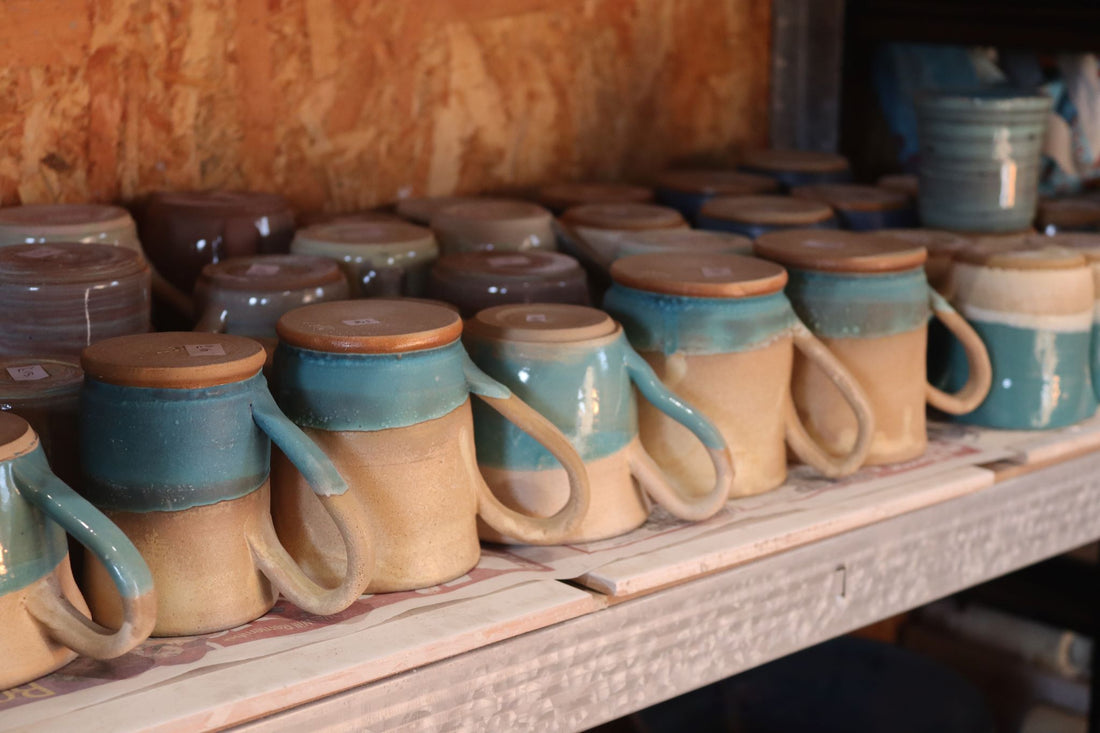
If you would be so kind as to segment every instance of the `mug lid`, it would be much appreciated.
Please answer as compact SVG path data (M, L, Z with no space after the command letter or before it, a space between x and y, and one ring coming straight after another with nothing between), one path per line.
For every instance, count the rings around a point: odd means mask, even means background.
M26 229L38 232L44 230L54 236L70 233L84 233L92 226L107 229L132 226L132 219L128 211L118 206L94 204L33 204L0 208L0 229Z
M855 273L877 273L896 272L922 266L927 258L927 252L923 247L868 233L861 233L838 230L812 229L792 229L764 234L754 242L755 255L780 263L784 266L810 270Z
M433 274L438 275L497 281L501 279L543 280L570 277L583 277L583 271L575 258L561 253L544 251L504 252L483 251L473 251L442 255L433 266Z
M766 148L746 151L741 164L761 170L788 172L817 172L822 173L847 171L850 167L847 158L838 154L819 151L788 149Z
M788 279L786 269L776 264L759 258L732 254L661 253L630 256L619 259L612 263L610 273L614 281L627 287L662 294L716 298L737 298L770 294L782 290Z
M1071 197L1073 198L1049 199L1039 203L1037 220L1040 229L1050 225L1059 228L1090 228L1100 226L1100 201L1083 197Z
M624 203L628 202L641 203L652 201L653 191L646 187L622 183L586 182L560 182L539 188L536 195L539 202L548 208L562 210L578 205L598 203Z
M808 199L777 195L756 195L754 196L721 196L710 199L700 209L700 215L710 218L763 225L783 225L792 226L816 224L833 218L833 210L825 203Z
M672 208L653 204L635 203L609 203L607 204L589 204L572 207L562 214L562 220L571 225L576 226L613 230L636 230L686 228L687 224L679 212Z
M919 194L919 176L912 174L885 174L878 178L876 185L882 188L900 192L912 198L916 198Z
M452 343L461 335L463 325L460 316L453 310L445 306L417 300L372 298L357 300L334 301L301 307L284 314L277 323L276 330L281 341L296 347L325 352L372 354L399 353L429 349Z
M986 241L971 245L955 253L954 260L961 263L992 268L1016 270L1051 270L1079 268L1088 265L1088 260L1083 253L1052 243L1053 236L1033 235L999 242Z
M150 194L149 200L156 205L180 209L196 210L227 215L260 215L282 213L290 210L290 205L284 197L277 194L257 191L225 190L214 189L195 191L156 191Z
M895 229L882 229L873 231L875 236L890 238L909 245L923 247L931 254L951 254L969 246L968 240L961 236L952 232L944 230L916 228L897 228Z
M242 381L258 374L266 362L266 352L258 342L245 337L226 334L187 332L162 332L119 336L99 341L85 348L80 362L86 375L99 381L123 386L185 389L202 388Z
M11 412L0 412L0 461L8 461L30 452L38 443L38 438L29 424L26 420Z
M426 227L434 214L442 209L455 204L480 201L485 198L478 196L440 196L436 197L413 197L400 199L396 202L395 209L398 215Z
M323 257L307 255L286 255L272 254L233 258L206 265L202 270L202 278L206 280L215 288L224 290L265 291L290 291L316 287L344 280L343 272L334 260Z
M97 282L107 279L132 276L148 269L141 253L128 248L106 244L88 243L52 242L51 243L14 245L0 248L0 282L22 286Z
M910 206L910 197L904 193L876 186L845 183L822 183L794 187L791 191L792 197L819 201L839 210L862 211L880 211L906 208Z
M532 222L537 225L549 222L552 218L551 213L543 207L533 203L514 199L496 198L476 198L445 206L435 211L431 218L431 225L433 229L439 226L445 226L452 222L513 222L517 223Z
M657 176L656 183L659 187L683 192L710 196L737 195L749 195L776 192L780 184L773 178L768 176L724 169L674 169L663 172Z
M83 370L75 363L53 359L32 357L9 357L0 359L0 403L6 400L15 401L61 395L78 392L83 380Z
M562 343L586 341L610 335L617 331L618 325L609 315L595 308L576 305L549 303L534 303L530 304L510 304L491 307L478 312L466 325L471 336L501 340L536 343Z

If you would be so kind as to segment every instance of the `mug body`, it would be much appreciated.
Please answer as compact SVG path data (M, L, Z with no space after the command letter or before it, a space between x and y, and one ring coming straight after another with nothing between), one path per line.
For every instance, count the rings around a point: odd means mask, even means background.
M442 256L432 269L428 283L428 296L456 305L464 318L471 318L479 311L496 305L540 302L585 305L589 304L589 292L584 270L576 260L565 254L553 252L467 252Z
M38 244L50 242L70 242L103 244L119 246L142 253L134 220L126 210L116 206L96 204L37 204L0 208L0 247L18 244Z
M463 201L445 206L431 214L431 225L443 254L474 251L511 251L556 250L556 238L553 230L551 213L539 205L519 200L486 198Z

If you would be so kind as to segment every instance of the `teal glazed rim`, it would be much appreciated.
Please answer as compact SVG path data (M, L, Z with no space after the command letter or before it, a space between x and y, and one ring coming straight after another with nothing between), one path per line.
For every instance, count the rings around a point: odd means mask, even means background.
M816 336L828 338L874 338L904 333L926 326L932 315L930 292L923 266L901 271L882 273L846 273L788 268L789 279L785 290L798 317Z

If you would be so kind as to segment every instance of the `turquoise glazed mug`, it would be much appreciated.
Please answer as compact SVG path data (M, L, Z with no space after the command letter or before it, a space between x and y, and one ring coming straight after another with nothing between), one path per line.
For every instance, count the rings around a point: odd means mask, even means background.
M274 604L278 592L307 612L324 615L340 612L357 599L370 581L372 550L366 522L343 479L321 451L278 410L261 372L266 355L260 343L234 335L169 332L109 339L85 350L82 361L86 379L81 396L79 434L85 493L132 539L150 567L158 590L156 636L192 635L231 628L264 615ZM339 529L346 553L355 559L341 577L327 587L314 584L291 559L276 537L270 514L269 472L272 440L305 476ZM89 563L85 572L91 607L97 618L114 619L118 614L117 603L105 590L108 576L100 564Z
M1029 227L1036 214L1040 159L1047 121L1052 107L1052 99L1042 94L1026 94L1012 89L986 89L969 92L931 92L920 95L916 101L918 132L920 142L919 197L920 218L924 226L959 231L990 232L1019 231Z
M1098 405L1091 374L1094 362L1093 319L1095 298L1092 268L1081 253L1040 243L1048 237L1022 239L1014 248L979 246L957 252L953 268L954 304L988 346L994 376L989 394L973 412L958 418L969 423L1005 429L1039 429L1063 427L1093 416ZM962 382L969 362L957 344L951 344L948 355L948 388Z
M11 413L0 413L0 660L0 690L20 685L55 670L80 654L107 660L125 653L149 636L155 620L156 602L150 570L134 546L115 525L51 472L36 434L26 421ZM69 564L66 531L79 541L108 569L109 581L122 606L116 630L103 627L88 618L88 608L74 581Z
M732 459L720 431L700 412L683 401L662 384L648 364L631 348L620 326L604 312L583 306L555 304L504 305L480 311L467 325L465 341L473 362L550 420L574 444L584 461L593 488L590 509L585 519L568 538L571 543L598 540L628 532L644 523L650 512L651 498L681 520L698 521L714 515L726 502L733 477ZM551 454L501 416L478 405L474 412L478 464L488 483L505 504L526 513L544 516L554 513L569 498L568 476ZM634 387L649 403L689 430L704 445L716 477L708 492L693 496L659 468L640 442ZM484 537L500 540L507 538L482 532Z

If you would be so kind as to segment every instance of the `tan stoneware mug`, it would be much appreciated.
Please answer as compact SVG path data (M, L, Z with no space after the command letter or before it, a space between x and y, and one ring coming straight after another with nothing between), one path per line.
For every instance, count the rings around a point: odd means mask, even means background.
M464 341L475 363L547 418L569 438L585 461L592 487L591 507L584 521L568 540L577 543L620 535L645 523L654 501L682 520L697 521L710 517L726 503L734 473L729 452L721 433L700 411L683 401L662 384L645 361L630 347L620 325L602 311L577 305L539 303L497 306L482 311L467 323ZM479 405L474 412L479 466L491 489L506 505L524 512L546 517L559 509L569 498L568 475L546 450L498 414ZM691 495L657 466L639 440L635 387L643 398L689 430L706 450L716 478L707 494ZM484 526L481 536L499 541L511 540Z
M307 613L326 615L342 611L358 598L370 581L372 553L366 518L331 461L276 407L261 371L266 356L261 344L241 336L186 332L167 332L109 339L86 349L82 361L86 377L81 396L80 442L85 494L135 543L151 569L158 593L156 636L192 635L228 629L258 618L274 606L278 592ZM344 573L323 587L307 578L278 541L270 515L269 467L272 441L303 473L318 498L319 512L333 517L344 552L355 559ZM105 567L92 561L84 570L89 603L96 618L114 624L120 613Z
M975 330L929 285L923 268L927 255L925 248L869 233L821 230L791 230L763 235L753 245L757 255L786 266L790 277L785 290L799 317L861 384L875 413L875 431L866 463L873 465L907 461L923 454L927 445L925 403L956 416L972 411L983 401L991 386L990 356ZM794 402L809 433L835 454L851 450L855 425L850 413L843 409L844 396L833 387L829 375L802 358L795 363L793 388ZM952 395L928 384L926 363L929 319L933 314L961 341L970 364L964 385Z
M847 369L800 323L782 290L788 279L783 268L773 263L740 255L654 254L620 258L611 267L614 283L604 302L605 309L621 322L632 344L669 389L688 403L697 406L717 426L730 448L736 468L732 493L735 497L758 494L778 487L786 479L787 449L829 478L851 474L863 464L875 426L867 397ZM809 435L794 409L791 395L793 363L797 352L820 367L845 402L834 407L852 423L846 434L852 445L835 456ZM669 475L686 477L692 490L700 494L714 479L704 450L690 432L660 411L644 403L638 406L642 443Z
M557 544L572 536L586 517L590 488L582 459L557 428L473 364L459 340L464 325L457 313L446 307L416 300L367 299L306 306L286 314L278 324L280 343L275 355L275 393L282 409L318 444L350 481L351 493L369 519L377 560L369 592L401 591L436 585L461 576L475 566L479 559L478 520L504 536L534 544ZM552 517L532 517L507 508L489 489L477 466L470 395L474 395L542 445L562 464L570 489L568 499ZM341 575L348 562L333 524L293 467L279 459L273 469L275 520L280 539L311 576L322 582Z
M11 413L0 413L0 660L0 690L18 686L61 667L80 654L106 660L126 653L149 635L155 621L156 601L149 569L134 546L115 525L52 473L35 433L26 421ZM114 628L106 628L90 620L86 602L75 584L70 567L65 533L69 533L110 569L110 591L122 608Z

